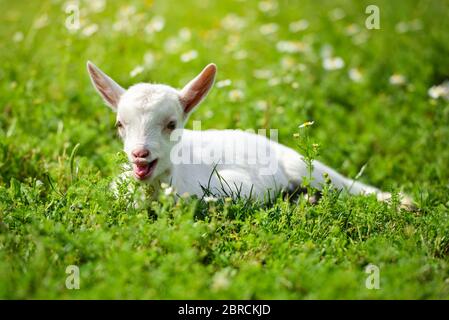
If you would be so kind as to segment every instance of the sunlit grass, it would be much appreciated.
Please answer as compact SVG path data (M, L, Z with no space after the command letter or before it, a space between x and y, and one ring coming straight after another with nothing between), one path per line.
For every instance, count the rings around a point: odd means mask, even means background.
M449 90L446 82L449 78L449 4L445 1L376 1L381 13L381 30L365 29L365 7L373 1L220 1L80 1L80 29L67 29L67 1L1 1L0 53L0 298L449 298L449 185ZM280 198L265 204L211 197L203 200L183 198L177 203L165 188L158 201L135 208L131 197L112 198L109 182L120 172L120 143L114 131L114 116L95 93L86 72L86 60L92 60L125 87L140 81L159 82L181 87L211 61L218 65L217 84L189 121L200 120L202 128L279 129L279 141L296 149L298 126L309 121L314 125L307 129L312 142L320 146L319 159L352 178L362 171L361 180L388 191L403 191L413 196L420 210L406 213L369 197L349 197L326 189L319 204L311 205L304 200L292 204ZM67 290L65 284L67 265L80 266L81 290ZM365 268L369 263L380 267L380 290L367 290Z

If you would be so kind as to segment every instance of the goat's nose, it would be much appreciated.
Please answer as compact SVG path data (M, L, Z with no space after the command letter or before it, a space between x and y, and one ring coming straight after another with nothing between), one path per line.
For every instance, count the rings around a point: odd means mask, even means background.
M132 155L136 158L144 158L148 157L150 153L148 149L135 149L132 153Z

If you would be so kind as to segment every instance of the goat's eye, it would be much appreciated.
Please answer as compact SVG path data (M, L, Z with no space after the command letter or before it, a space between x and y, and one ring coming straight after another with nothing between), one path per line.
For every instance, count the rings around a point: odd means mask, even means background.
M115 126L117 126L115 127L119 129L123 128L123 124L119 121L117 121Z
M172 120L173 121L169 121L167 124L166 128L171 131L175 129L176 127L176 121Z

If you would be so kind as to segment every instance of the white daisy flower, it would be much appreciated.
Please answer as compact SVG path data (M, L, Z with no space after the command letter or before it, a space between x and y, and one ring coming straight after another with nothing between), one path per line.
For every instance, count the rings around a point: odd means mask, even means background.
M395 27L395 31L398 33L405 33L409 31L409 27L407 23L402 21L398 23L397 23Z
M348 73L350 79L355 82L361 82L363 78L362 74L359 69L355 68L351 68Z
M333 49L332 45L328 44L326 44L322 46L320 50L320 56L323 58L327 58L331 57L333 53Z
M253 74L255 78L260 79L267 79L271 77L272 77L272 71L268 69L256 69L258 70L254 70Z
M39 17L34 21L33 26L34 29L39 29L43 28L48 25L49 21L48 15L47 14L43 14L43 15Z
M233 82L229 79L225 79L225 80L218 81L216 84L216 87L219 88L230 86L232 83Z
M237 102L243 100L244 96L244 92L239 89L234 89L229 92L229 97L230 101L235 102Z
M126 5L128 6L124 6L119 9L119 15L125 17L125 16L128 17L135 14L137 11L136 7L132 5Z
M166 40L164 44L164 51L168 53L172 53L177 52L181 49L182 44L180 40L176 37L171 37Z
M282 114L286 111L285 110L282 106L278 106L277 108L276 106L276 111L278 114Z
M281 79L277 77L276 77L269 79L268 84L268 85L274 87L272 86L276 86L280 84L281 83Z
M392 85L400 86L405 84L406 82L406 77L400 74L393 74L389 79L389 83Z
M158 32L159 32L163 29L165 25L165 21L164 17L160 16L156 16L152 18L152 19L145 27L145 32L148 34L152 34Z
M276 49L280 52L289 53L293 53L304 52L306 47L304 43L299 41L279 41L276 45Z
M135 77L140 74L144 71L144 67L140 65L136 66L130 73L130 77L134 78Z
M294 80L294 79L293 75L289 74L283 77L283 82L289 84L293 82Z
M358 25L353 23L347 26L345 32L348 36L352 36L360 32L361 29L360 28Z
M337 70L343 68L345 65L344 60L340 57L325 57L323 61L323 68L326 70L332 71L333 70Z
M289 25L289 30L294 33L296 33L305 30L309 27L309 23L307 20L303 19L300 19L302 20L291 22Z
M233 13L231 13L224 17L221 22L221 26L226 30L237 31L241 30L246 26L246 22L244 19Z
M82 35L86 37L89 37L98 31L98 25L96 24L92 24L87 26L82 30Z
M256 103L256 109L262 111L263 111L267 110L268 106L268 105L267 101L263 100L258 100Z
M190 29L183 27L185 28L180 29L178 33L179 38L183 41L189 41L191 38L191 33Z
M243 60L247 58L248 54L246 50L239 50L234 53L233 58L237 60Z
M310 126L312 126L314 123L314 121L308 121L298 126L298 128L304 128Z
M193 60L197 58L198 56L198 52L195 50L191 50L187 52L186 52L181 55L181 61L185 63Z
M131 5L126 5L128 6L122 6L119 10L118 15L118 19L113 25L113 30L120 32L124 32L129 33L133 32L133 26L132 22L135 22L136 18L134 16L136 12L136 7L135 7Z
M262 12L267 13L271 13L275 12L278 8L278 3L275 1L271 0L268 0L264 1L260 1L258 5L259 10Z
M206 196L202 199L207 203L212 202L217 202L218 200L218 199L212 196Z
M290 70L292 68L296 65L296 60L293 58L289 56L286 56L282 58L280 62L282 68L286 70Z
M87 2L87 3L91 12L96 12L96 13L104 11L106 3L106 0L91 0Z
M267 23L269 24L265 24L260 27L259 30L262 35L270 35L275 33L278 31L279 27L276 23Z
M343 9L339 8L332 9L329 13L330 18L334 21L340 20L344 18L346 15L346 14Z
M399 33L406 33L410 31L418 31L422 29L422 22L419 20L418 19L408 22L406 22L402 21L396 24L395 29L396 32Z
M428 90L428 95L433 99L437 99L442 98L448 101L449 101L449 82L447 79L446 81L439 85L433 86Z
M301 64L301 63L297 65L297 69L302 72L305 72L303 71L307 70L307 66L305 64Z
M169 195L173 194L173 187L169 187L164 190L164 195L167 196L171 196Z
M229 275L227 271L220 271L215 274L212 279L212 283L211 287L213 291L218 291L227 289L230 286L231 282L229 278Z
M146 68L152 68L154 66L155 60L154 54L151 52L149 51L145 53L144 58L144 64Z
M361 30L360 32L352 36L352 42L356 45L360 45L365 44L369 37L369 33L364 30Z

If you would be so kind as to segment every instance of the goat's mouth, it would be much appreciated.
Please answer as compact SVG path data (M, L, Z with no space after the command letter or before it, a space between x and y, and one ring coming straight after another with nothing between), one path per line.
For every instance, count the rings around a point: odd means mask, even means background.
M150 162L144 161L137 161L133 163L133 170L135 177L139 180L144 180L149 178L152 174L153 173L157 163L158 159L154 159L154 160Z

